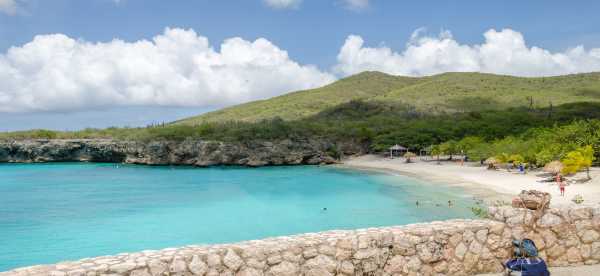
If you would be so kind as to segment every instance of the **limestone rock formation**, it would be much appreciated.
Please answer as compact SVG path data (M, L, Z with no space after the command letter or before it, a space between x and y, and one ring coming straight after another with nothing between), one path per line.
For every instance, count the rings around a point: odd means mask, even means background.
M197 166L228 165L236 165L256 167L270 165L286 165L307 164L311 165L336 163L336 156L332 156L333 152L341 152L348 155L362 153L366 150L362 145L350 143L340 143L336 144L323 140L301 140L257 141L229 143L213 141L194 140L176 141L158 141L144 142L109 140L96 139L90 140L40 140L0 141L0 162L19 162L23 163L46 162L69 162L73 161L127 163L153 165L192 165Z

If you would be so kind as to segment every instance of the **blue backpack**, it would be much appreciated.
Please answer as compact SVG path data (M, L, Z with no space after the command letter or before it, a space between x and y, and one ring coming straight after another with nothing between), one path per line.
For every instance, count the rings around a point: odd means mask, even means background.
M521 245L521 246L527 255L531 257L536 257L538 256L538 252L537 248L532 240L528 239L523 239Z

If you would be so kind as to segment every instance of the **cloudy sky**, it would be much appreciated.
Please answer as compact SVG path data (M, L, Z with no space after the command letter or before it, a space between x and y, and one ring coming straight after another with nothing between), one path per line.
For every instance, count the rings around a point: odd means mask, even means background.
M276 96L291 91L322 86L343 77L367 70L376 70L398 75L422 76L451 71L474 71L523 76L549 76L581 72L600 71L600 1L519 1L450 1L342 0L84 0L0 0L0 131L35 128L74 129L87 127L136 126L176 119L239 103Z

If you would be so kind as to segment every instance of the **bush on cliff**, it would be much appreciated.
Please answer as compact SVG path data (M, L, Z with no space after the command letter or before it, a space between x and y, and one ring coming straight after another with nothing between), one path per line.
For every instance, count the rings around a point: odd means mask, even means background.
M595 137L585 134L600 127L599 121L586 121L581 119L600 118L600 104L592 103L581 103L537 109L525 108L514 108L503 110L441 114L429 114L417 112L409 106L375 102L352 101L329 109L309 118L295 121L287 121L277 118L255 122L235 122L203 123L195 126L172 124L135 128L84 129L80 131L60 132L37 130L20 132L0 133L0 139L51 139L58 138L67 139L104 138L141 141L199 139L232 142L244 142L263 140L299 139L303 140L319 138L335 142L350 142L369 146L372 152L385 152L390 145L401 144L415 151L442 143L443 151L450 154L465 152L473 159L481 159L501 153L514 154L521 154L527 162L543 163L543 160L555 158L582 145L594 145L597 153L600 146ZM559 135L553 134L555 127Z

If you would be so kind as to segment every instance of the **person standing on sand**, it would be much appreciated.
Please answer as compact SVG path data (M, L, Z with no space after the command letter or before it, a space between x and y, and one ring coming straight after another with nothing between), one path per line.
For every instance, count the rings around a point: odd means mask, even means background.
M556 181L558 184L561 196L564 196L566 183L564 181L563 182L560 174L557 174L556 179Z

